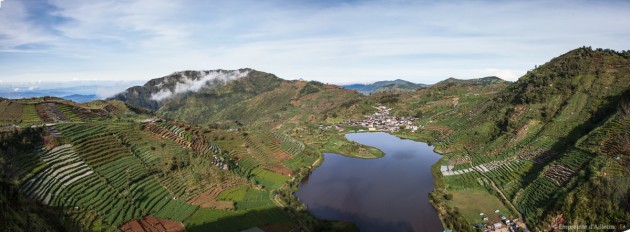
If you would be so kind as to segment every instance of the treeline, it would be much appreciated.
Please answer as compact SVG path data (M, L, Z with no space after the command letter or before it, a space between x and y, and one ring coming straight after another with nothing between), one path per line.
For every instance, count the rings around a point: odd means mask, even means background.
M27 127L27 128L20 129L16 128L9 132L0 133L0 153L8 155L14 155L19 151L32 150L36 146L42 144L43 140L42 136L43 134L43 128L40 127L36 128Z

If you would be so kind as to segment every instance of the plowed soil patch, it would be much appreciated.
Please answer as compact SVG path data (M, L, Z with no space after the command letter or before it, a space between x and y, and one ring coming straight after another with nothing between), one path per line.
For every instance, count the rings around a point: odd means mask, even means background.
M147 216L140 220L136 219L127 222L120 226L119 229L124 232L166 232L164 231L173 232L184 232L185 230L183 224L179 222L171 221L164 219L156 218L152 216Z
M288 168L280 165L277 165L275 166L267 168L272 171L286 176L290 176L291 174L291 169Z
M188 201L189 204L195 205L206 208L220 209L223 210L234 209L234 204L230 201L220 201L215 198L221 193L222 189L218 187L213 187L193 198Z

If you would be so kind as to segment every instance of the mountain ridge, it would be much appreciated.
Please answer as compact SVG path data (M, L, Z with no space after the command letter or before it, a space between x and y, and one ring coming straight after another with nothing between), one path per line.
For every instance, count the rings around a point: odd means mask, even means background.
M240 78L239 74L245 73L245 77L251 72L258 72L254 70L245 68L236 70L225 70L221 69L196 71L197 70L187 70L175 72L166 76L152 79L148 81L142 86L134 86L130 87L124 91L115 95L108 99L118 99L138 106L147 108L155 111L163 104L162 101L175 95L184 95L189 92L196 92L204 88L218 87L225 84L230 81ZM208 79L203 79L212 74L213 76ZM234 74L238 76L229 76Z
M414 91L421 88L426 88L430 86L425 84L418 84L404 80L400 79L394 80L379 81L369 84L358 84L340 85L345 88L355 90L364 94L370 94L375 92L390 91L396 92L400 91L405 92L410 91Z
M477 167L481 171L465 174L436 170L433 175L438 176L433 200L442 217L454 224L454 229L465 230L469 225L480 222L473 210L465 209L454 210L444 199L444 195L461 193L463 189L479 189L497 197L507 205L512 213L522 214L528 226L534 230L544 230L566 224L594 224L603 222L612 224L630 219L630 204L625 197L612 198L609 202L601 201L612 195L627 196L630 192L629 184L626 177L630 175L630 171L627 167L630 157L623 147L628 147L628 134L622 131L630 130L630 119L626 111L630 105L630 53L584 47L569 51L528 72L515 83L493 83L488 86L476 85L480 88L499 87L470 94L471 86L457 86L457 81L451 80L437 86L398 97L407 101L397 101L393 107L400 111L415 109L424 117L420 120L427 129L416 135L402 135L421 140L429 140L444 156L441 167L455 166L455 170ZM611 189L606 183L616 185ZM476 216L464 216L459 213ZM484 181L469 181L477 179Z
M349 112L354 110L336 110L336 106L344 105L351 106L360 101L361 97L358 93L335 86L321 83L316 81L284 80L272 74L251 69L241 69L237 70L214 70L208 72L238 72L244 75L238 78L228 78L229 81L218 83L214 80L206 81L197 81L202 79L198 71L188 71L176 72L168 76L150 80L142 86L134 86L111 98L123 101L133 105L148 108L163 117L178 119L197 124L202 124L225 120L234 120L250 123L262 122L271 123L279 123L297 116L321 117L317 115L332 115L331 110ZM189 87L196 91L184 91L178 90L178 84L189 82L187 76L192 76L196 83L185 85ZM171 93L168 97L160 98L158 102L154 97L164 92ZM370 108L364 105L359 108Z
M399 137L428 142L444 157L433 166L435 188L430 198L446 228L467 232L472 224L484 223L479 216L480 207L464 196L473 190L482 199L492 199L506 206L507 211L500 214L521 219L534 231L547 230L562 225L615 224L630 220L630 150L630 52L581 47L563 54L530 71L513 83L490 77L471 80L446 79L430 87L412 91L382 91L369 95L314 81L284 80L272 74L251 70L243 77L217 82L206 88L205 71L186 71L171 73L172 81L156 78L115 99L78 104L58 98L0 99L1 124L0 163L5 171L1 180L20 193L16 200L30 198L54 205L77 204L83 213L68 220L105 222L107 228L116 228L124 222L149 215L185 223L187 229L203 231L212 228L227 228L226 222L211 222L207 218L235 216L234 211L208 211L188 205L207 190L217 191L230 190L230 197L214 198L214 207L235 207L249 213L242 218L264 218L300 227L316 228L325 224L309 217L292 193L325 151L365 158L379 157L377 151L348 142L342 135L367 128L344 125L344 120L359 120L374 112L375 105L391 108L391 115L414 118L413 130L403 127L393 133ZM97 172L102 177L90 179L102 189L76 184L65 195L79 198L70 202L52 193L66 191L52 173L74 171L70 177L83 173ZM243 199L263 199L266 208L275 205L268 195L287 204L285 211L272 207L272 213L257 213L247 208L262 209ZM64 152L63 158L72 157L73 168L55 169L64 162L47 163L48 152ZM136 103L151 105L151 100L158 105L153 112L138 108ZM229 227L236 231L259 225L248 220L245 224ZM173 203L180 212L164 212L158 209ZM151 98L162 90L172 94L157 101ZM161 195L137 187L136 183L148 185ZM87 189L89 194L73 194ZM30 212L20 207L16 212ZM39 220L35 223L57 223ZM5 203L13 198L0 198Z

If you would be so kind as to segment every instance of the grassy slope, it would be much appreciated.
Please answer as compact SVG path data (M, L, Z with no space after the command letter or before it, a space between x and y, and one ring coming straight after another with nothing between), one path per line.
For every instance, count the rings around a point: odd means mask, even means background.
M488 217L490 221L499 221L499 215L511 215L510 211L497 198L485 191L481 190L452 190L453 197L449 204L452 207L457 207L466 219L471 222L483 221L481 219L480 213L484 213L484 215ZM495 213L495 210L499 210L499 213Z
M606 183L602 173L588 170L597 170L596 165L608 166L625 162L627 154L617 149L607 155L605 145L590 138L589 133L603 127L603 123L620 112L620 100L629 98L623 93L628 91L630 82L630 61L626 53L581 48L570 52L530 72L515 83L508 86L492 85L487 87L473 86L454 86L417 91L415 94L398 96L399 102L391 104L402 114L416 114L422 116L421 124L426 128L418 134L401 134L401 136L434 142L438 151L445 153L442 163L460 161L467 156L471 157L473 165L495 162L506 162L510 164L488 173L489 177L526 218L530 226L541 229L545 226L540 221L550 222L562 213L563 219L575 223L590 223L628 219L626 204L624 198L618 198L618 204L623 206L605 210L611 214L588 214L584 216L573 212L587 212L584 206L603 207L599 199L606 198L604 193L597 198L585 198L588 194L580 189L595 185L604 192L609 193L600 183ZM495 189L480 185L476 179L487 177L472 174L438 179L445 187L436 190L437 203L441 205L440 195L464 187L481 189L497 195ZM628 136L620 133L626 119L618 119L601 135L611 141L619 141ZM566 182L554 183L554 174L562 169L566 171ZM575 202L577 195L587 202L572 203L574 209L556 202ZM456 215L455 209L441 208L444 215ZM615 194L622 196L628 192L628 187L620 187ZM619 172L618 176L629 176L627 169ZM611 159L616 155L620 156L621 162Z
M474 173L445 178L440 175L438 164L434 168L436 189L431 197L446 226L465 231L473 216L461 217L484 209L473 207L460 207L444 198L446 194L469 190L488 193L478 195L490 205L502 200L505 205L513 205L531 223L543 221L551 223L559 218L573 223L606 222L628 219L627 189L627 142L628 120L626 108L619 106L622 93L628 89L628 54L586 49L577 49L533 70L514 84L498 82L462 83L438 85L411 93L381 93L366 97L357 93L318 83L298 81L282 82L279 89L273 85L261 92L234 95L234 89L247 93L251 83L236 84L196 96L184 96L180 99L188 104L162 108L161 114L203 124L211 122L210 127L191 127L181 123L172 124L184 127L188 136L196 134L215 142L224 151L217 156L232 157L240 166L232 173L214 167L207 157L162 137L153 138L154 142L129 144L117 137L129 150L119 154L135 155L134 145L150 151L161 139L165 145L149 153L155 160L144 164L147 172L158 180L175 176L191 182L178 186L165 186L167 194L195 195L188 190L222 186L225 190L240 186L245 188L243 198L235 199L237 210L233 212L197 208L189 217L181 219L192 228L205 229L219 226L227 230L238 230L265 224L263 218L268 216L278 219L280 224L286 223L276 205L284 205L300 227L325 229L340 225L320 223L306 214L303 205L295 200L291 193L297 189L297 181L286 182L276 174L269 174L271 168L286 167L299 181L323 151L369 158L381 156L379 151L346 141L338 131L322 131L316 125L329 119L358 118L373 111L371 107L378 102L394 107L394 113L403 116L417 116L424 127L418 134L402 130L398 136L432 142L437 150L445 154L440 164L456 163L456 169L498 161L506 164L484 175ZM132 137L142 133L138 121L149 116L130 113L133 109L122 104L99 101L79 106L94 110L89 114L61 109L76 115L70 119L106 126L103 132ZM270 143L269 131L307 142L302 150L285 160L282 148L288 154L298 146L291 142ZM202 103L213 96L229 96L213 100L223 108L204 108ZM553 183L557 169L570 173L558 184ZM98 109L111 105L108 117L98 116ZM108 222L121 220L129 216L104 215ZM171 149L183 151L169 156L159 149ZM461 162L466 155L472 160L471 165ZM43 167L37 165L28 170L36 172ZM124 190L124 186L113 184L111 188ZM601 199L613 199L615 203L604 203ZM80 220L90 216L86 213L76 217ZM104 219L92 220L93 227ZM68 132L64 136L81 137ZM126 215L135 215L137 211L129 211ZM15 115L23 114L14 107ZM9 117L4 122L17 121ZM612 184L619 188L606 188ZM223 183L237 183L230 186ZM248 223L235 223L244 220Z
M294 175L304 176L320 154L317 150L283 134L281 130L274 131L253 129L237 124L226 125L229 130L196 126L174 121L149 124L139 122L153 116L117 101L96 101L79 105L67 102L58 107L71 121L58 122L54 127L62 136L53 138L48 134L49 129L25 130L30 137L24 139L10 131L2 134L1 159L11 168L5 168L3 180L16 184L16 191L23 195L30 195L31 203L42 201L59 208L51 211L68 222L60 223L89 230L115 230L122 222L147 215L183 222L190 231L205 231L210 228L226 231L238 231L258 226L291 229L299 226L303 228L352 228L343 223L322 222L311 217L303 211L293 210L303 206L290 193L297 185L298 178L290 182L288 175L274 172L278 168L284 168ZM221 210L201 208L184 202L205 191L219 188L221 200L233 201L236 210ZM219 151L208 149L196 149L195 142L197 138L217 144ZM63 178L67 180L80 175L86 173L83 179L66 187L59 181ZM231 171L223 170L213 164L217 158L229 164ZM19 214L8 212L2 215L20 225L21 221L16 218ZM72 144L59 153L49 149L64 144ZM53 162L42 160L42 154L54 154ZM38 228L47 228L47 221L43 220L33 225ZM17 213L29 209L23 205L14 207ZM15 101L19 106L32 103ZM21 122L8 117L7 122ZM41 210L36 210L35 215L44 215ZM51 192L50 200L45 196ZM235 196L232 189L238 189ZM38 103L48 102L40 99ZM23 117L17 113L16 118ZM288 210L281 209L288 206Z

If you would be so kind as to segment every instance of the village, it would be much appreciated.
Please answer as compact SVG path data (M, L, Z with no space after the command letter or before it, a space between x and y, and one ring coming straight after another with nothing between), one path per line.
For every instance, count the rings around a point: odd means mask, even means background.
M371 115L366 115L364 119L356 121L351 120L342 122L334 125L339 131L341 126L350 126L363 127L368 129L368 131L378 131L397 132L402 129L409 129L413 132L417 131L420 127L412 124L418 119L411 117L397 117L390 115L391 108L385 106L379 105L376 106L377 112Z

